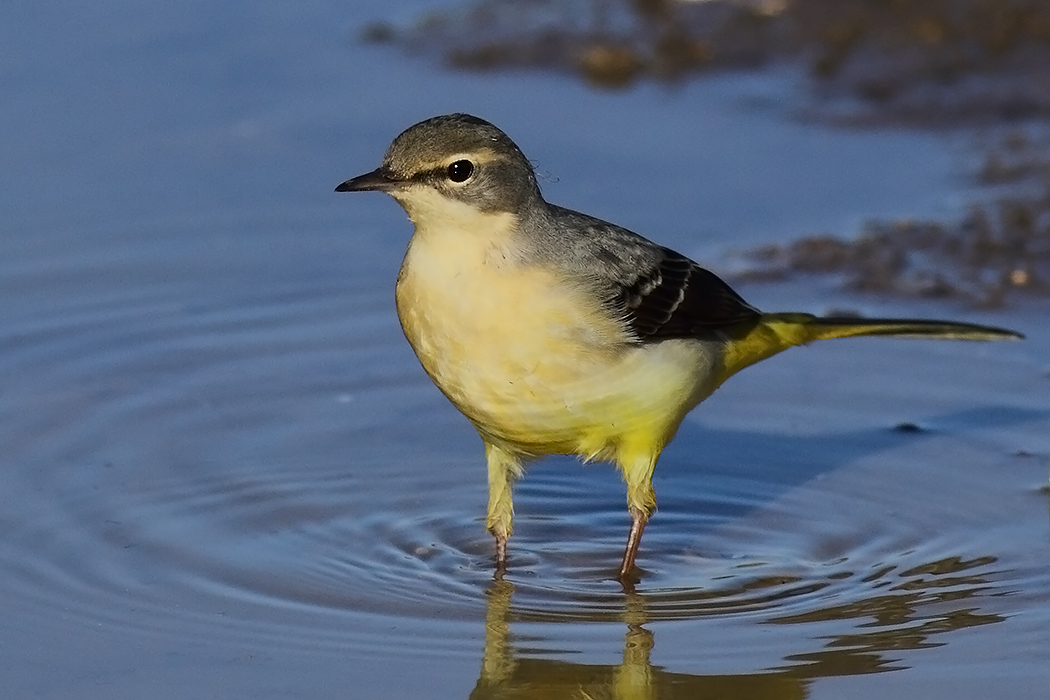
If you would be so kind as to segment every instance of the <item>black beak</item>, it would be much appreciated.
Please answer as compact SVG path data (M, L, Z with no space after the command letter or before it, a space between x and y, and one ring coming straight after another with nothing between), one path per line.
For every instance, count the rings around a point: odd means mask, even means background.
M340 184L335 188L335 192L372 191L388 191L396 187L400 183L390 172L381 167L375 170L348 180Z

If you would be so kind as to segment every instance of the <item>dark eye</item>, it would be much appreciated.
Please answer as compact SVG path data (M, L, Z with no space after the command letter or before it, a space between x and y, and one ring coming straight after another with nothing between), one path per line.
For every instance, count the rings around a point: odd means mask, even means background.
M474 171L474 164L468 160L464 159L456 161L449 165L447 171L448 177L452 182L460 183L464 182L471 177Z

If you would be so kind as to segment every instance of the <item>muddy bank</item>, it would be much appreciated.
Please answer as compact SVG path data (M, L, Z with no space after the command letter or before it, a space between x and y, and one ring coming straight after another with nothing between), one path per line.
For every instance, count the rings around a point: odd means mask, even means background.
M1037 142L1018 129L1000 140L987 155L976 177L990 195L985 201L972 203L964 217L948 222L901 220L870 222L856 238L843 238L831 234L807 236L786 244L771 244L746 251L740 256L743 270L734 276L743 280L780 280L802 275L828 275L837 277L849 290L915 297L956 299L980 307L998 307L1025 296L1050 296L1050 161L1046 142Z
M361 34L366 41L388 43L459 69L498 70L523 67L573 74L597 88L623 88L645 80L673 82L718 70L759 68L784 61L798 65L809 78L809 88L823 101L821 112L839 119L930 124L986 123L1050 117L1050 4L1025 0L790 0L597 0L589 3L570 0L478 0L458 8L430 12L407 26L384 22L372 24Z

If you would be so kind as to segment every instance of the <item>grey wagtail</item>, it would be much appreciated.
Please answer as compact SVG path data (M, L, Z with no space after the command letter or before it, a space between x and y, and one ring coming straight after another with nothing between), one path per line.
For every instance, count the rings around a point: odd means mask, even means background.
M415 228L397 278L396 305L403 331L427 374L451 402L474 424L486 448L489 492L486 526L495 538L497 571L505 571L508 539L512 531L512 487L528 461L544 455L563 454L615 462L623 476L632 523L620 571L621 580L631 575L644 527L657 504L651 480L658 457L688 413L733 374L790 347L821 339L868 335L981 340L1020 339L1020 334L999 328L943 321L818 317L805 313L763 313L747 303L722 280L686 257L616 225L544 201L531 164L507 134L488 122L463 113L421 121L396 137L376 170L338 184L336 192L377 190L391 194L406 211Z

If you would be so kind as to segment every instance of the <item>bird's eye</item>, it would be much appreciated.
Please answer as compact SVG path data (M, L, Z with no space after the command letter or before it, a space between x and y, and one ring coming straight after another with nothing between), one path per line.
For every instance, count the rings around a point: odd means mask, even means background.
M458 183L464 182L470 178L474 172L474 165L470 160L462 159L454 162L448 166L447 170L448 178L452 181Z

